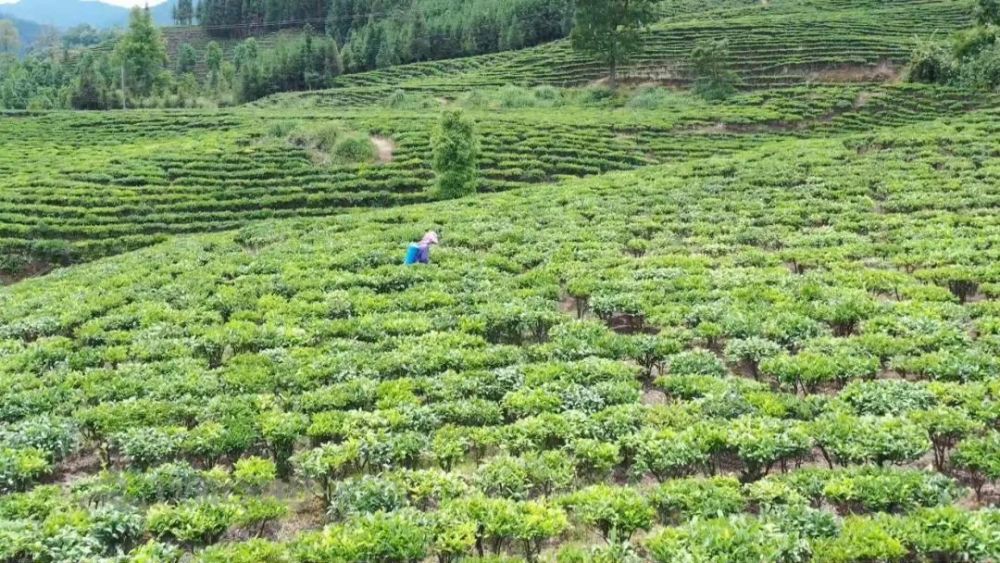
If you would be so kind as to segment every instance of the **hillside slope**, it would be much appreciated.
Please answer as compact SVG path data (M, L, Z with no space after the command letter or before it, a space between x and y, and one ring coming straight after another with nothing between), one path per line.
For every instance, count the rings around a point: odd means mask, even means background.
M428 109L361 108L333 113L287 109L202 112L56 113L0 119L0 133L22 140L0 152L0 170L7 179L0 191L0 254L0 274L46 271L51 264L67 264L112 254L164 240L168 235L232 229L265 218L338 214L350 208L392 206L433 200L433 173L430 167L430 136L441 102L427 99ZM962 91L922 86L850 87L788 89L737 97L724 104L709 104L685 95L643 90L631 97L587 99L588 92L558 92L511 89L477 91L457 103L477 121L482 143L480 191L493 191L697 157L726 154L782 138L827 137L951 116L996 103L992 96L970 99ZM392 163L315 164L305 147L266 137L270 128L294 121L348 125L357 130L393 139L395 146ZM648 109L638 105L650 94L661 96Z
M691 82L688 58L695 43L702 39L727 39L732 53L732 66L740 75L744 88L757 89L809 84L894 81L909 58L918 38L945 35L971 26L974 9L971 0L924 0L809 2L777 0L770 2L745 2L704 11L679 11L654 26L645 36L644 49L633 64L621 72L625 81L683 86ZM571 49L568 41L559 41L529 49L462 59L399 66L383 70L342 76L332 91L278 94L262 104L339 107L362 99L364 103L384 99L397 90L449 96L471 88L509 84L578 86L606 79L607 69Z
M86 554L120 545L101 533L110 507L146 518L132 520L126 537L152 551L179 545L214 561L234 561L242 553L272 553L275 560L410 560L487 552L553 557L557 551L604 549L600 536L632 537L631 550L654 561L727 559L737 553L771 561L775 549L802 561L839 553L859 561L884 548L900 561L935 556L987 560L999 552L1000 517L991 488L978 498L962 484L976 482L950 444L932 456L933 421L946 415L963 422L957 436L990 451L998 416L1000 257L999 169L994 160L1000 115L990 110L935 123L833 139L777 141L737 153L506 193L314 220L260 223L234 232L180 238L148 249L64 270L0 290L0 450L17 464L0 487L31 492L0 495L0 528L17 540L3 554L14 559L45 550L71 526ZM405 245L431 227L443 234L429 267L400 266ZM210 519L210 528L194 537L187 522ZM532 530L528 546L519 541L520 528ZM706 494L723 508L690 499Z

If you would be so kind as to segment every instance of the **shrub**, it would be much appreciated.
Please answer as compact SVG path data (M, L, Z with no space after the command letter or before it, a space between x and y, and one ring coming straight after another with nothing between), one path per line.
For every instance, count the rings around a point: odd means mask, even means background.
M367 514L378 512L392 512L406 505L406 492L398 483L379 477L365 475L349 480L340 482L335 486L329 509L330 517L342 519L352 515Z
M959 84L970 89L986 91L995 91L1000 84L1000 46L995 45L981 51L975 56L964 60L960 66L957 78ZM973 279L963 279L949 283L949 288L963 303L978 290L978 283Z
M442 116L432 138L433 154L433 167L437 175L437 191L440 198L449 199L466 196L475 192L478 178L478 155L479 149L473 122L458 111L447 111Z
M278 499L265 497L244 497L239 499L239 505L232 519L233 524L247 532L251 535L257 537L261 536L269 524L285 516L288 511L288 507Z
M708 375L720 377L727 373L725 366L712 352L705 350L692 350L674 354L668 358L669 364L669 373L680 375Z
M202 473L185 462L174 462L160 465L143 473L127 473L125 481L125 491L128 496L145 503L162 502L174 502L199 496L210 490L209 484Z
M967 512L955 506L938 507L921 509L891 522L892 534L899 538L909 550L912 558L923 560L972 561L987 560L1000 549L1000 540L989 532L997 518L996 511Z
M1000 1L996 0L978 0L976 5L975 14L977 22L983 25L996 25L1000 24Z
M43 415L38 417L22 420L6 428L0 428L0 443L8 447L23 449L28 448L33 448L46 453L50 461L59 461L71 453L76 446L78 438L76 426L72 421L53 417L48 415Z
M762 362L761 368L763 372L776 378L779 382L808 393L816 392L821 386L833 384L843 385L852 379L869 378L874 377L880 367L878 358L862 355L853 350L815 351L810 350L793 355L776 355Z
M646 541L646 545L654 562L671 563L677 561L758 561L791 562L804 560L808 554L807 545L795 534L786 533L772 523L743 515L697 521L677 528L668 528Z
M761 417L748 416L736 420L726 426L723 435L723 447L737 456L741 463L741 480L748 482L760 479L777 463L783 464L787 461L806 454L812 447L812 441L806 429L801 423Z
M363 163L372 161L375 156L375 148L370 139L365 136L348 136L339 140L333 148L331 154L337 162L348 164L353 163Z
M286 547L281 544L261 539L252 539L244 542L223 544L209 547L198 556L198 563L287 563L289 560Z
M277 468L273 461L257 457L251 457L238 460L235 464L232 476L238 490L245 493L259 493L277 478Z
M147 512L147 528L154 537L174 541L187 546L209 545L216 542L232 525L237 512L236 508L213 499L199 499L185 501L177 505L155 504Z
M697 43L692 51L690 59L692 71L695 78L694 89L697 94L707 100L722 100L734 94L740 81L738 76L729 66L730 53L727 40L702 40Z
M821 538L813 542L813 554L817 562L846 563L860 561L895 561L903 559L909 553L900 540L889 531L882 521L856 517L848 517L844 521L841 531L835 538Z
M27 486L52 470L44 451L33 448L27 448L23 449L0 447L0 492L7 492L24 490Z
M911 56L909 70L907 76L909 81L914 82L945 84L952 80L957 74L958 66L947 46L943 44L931 41L926 41L919 44Z
M867 468L859 471L845 472L834 475L826 482L822 494L832 504L836 506L843 512L873 511L882 512L904 512L919 507L946 505L957 498L958 489L952 480L942 475L913 470L881 469Z
M728 360L738 364L748 371L755 380L759 379L761 362L780 353L782 349L778 344L766 339L758 337L752 337L745 339L738 339L730 341L726 346L725 353Z
M611 442L604 442L591 439L581 438L570 442L566 448L576 463L576 472L584 481L596 481L607 477L622 460L620 449L618 445Z
M185 431L183 428L148 428L140 427L127 430L114 436L113 441L132 467L142 470L174 458L179 451Z
M661 482L669 479L691 475L709 459L703 443L691 432L681 432L665 429L658 432L648 430L629 438L628 443L634 453L634 461L631 471L634 477L641 478L646 472L651 473Z
M724 516L743 511L746 506L746 501L742 493L740 483L735 479L728 477L714 477L710 478L693 478L672 480L661 484L652 494L652 502L657 507L662 521L669 525L676 525L695 517L707 518Z
M517 499L521 499L526 497L531 486L527 470L519 459L508 456L499 456L491 459L480 466L476 473L475 480L479 488L488 495Z
M262 435L266 441L277 469L278 477L285 479L291 474L291 466L289 460L293 452L296 440L305 432L309 419L301 413L287 412L270 412L262 415L260 421Z
M341 525L329 526L321 532L303 534L291 543L290 550L294 560L303 563L321 563L329 561L391 561L403 563L413 563L425 559L430 545L431 529L424 516L412 510L402 510L391 514L377 513L366 515Z
M988 482L1000 481L1000 432L991 432L984 436L967 438L958 444L952 456L952 463L958 468L966 472L976 493L978 499L981 499L983 486Z
M945 471L949 453L959 441L969 435L982 429L983 424L969 416L964 410L952 407L938 407L933 409L924 411L917 411L910 414L909 418L926 430L931 441L934 451L934 466L939 471Z
M872 463L882 466L887 463L903 463L917 459L931 448L931 444L924 430L904 419L896 417L874 417L868 416L858 417L840 413L825 415L811 424L811 432L824 457L832 469L834 462L842 465Z
M853 382L849 384L838 394L838 398L846 402L857 415L896 415L928 408L936 402L933 395L925 386L902 380L878 380L874 381Z
M103 506L90 513L90 527L89 534L98 540L104 547L107 552L123 551L128 552L142 536L144 529L142 516L130 510L124 510L111 506Z
M563 502L577 519L583 523L595 527L606 541L616 538L620 540L628 540L638 530L648 530L652 524L655 516L655 511L643 495L631 488L602 485L595 485L575 492L565 498Z

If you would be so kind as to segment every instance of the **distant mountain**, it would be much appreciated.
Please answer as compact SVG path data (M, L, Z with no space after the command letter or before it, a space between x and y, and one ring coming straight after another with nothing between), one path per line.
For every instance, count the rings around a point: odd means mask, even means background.
M35 22L17 18L5 13L3 9L7 5L0 5L0 20L11 20L18 32L21 45L21 53L26 52L42 34L46 27Z
M77 25L86 24L99 28L105 28L125 25L128 20L129 9L93 0L20 0L12 4L0 4L0 13L39 24L54 26L61 29L66 29ZM177 0L171 0L150 8L155 22L160 25L168 25L172 23L172 8Z

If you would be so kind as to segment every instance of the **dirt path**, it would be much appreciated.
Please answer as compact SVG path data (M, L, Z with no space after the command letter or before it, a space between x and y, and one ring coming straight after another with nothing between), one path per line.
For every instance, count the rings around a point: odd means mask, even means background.
M395 146L392 140L388 138L379 136L372 136L371 139L376 148L378 161L383 164L393 162Z

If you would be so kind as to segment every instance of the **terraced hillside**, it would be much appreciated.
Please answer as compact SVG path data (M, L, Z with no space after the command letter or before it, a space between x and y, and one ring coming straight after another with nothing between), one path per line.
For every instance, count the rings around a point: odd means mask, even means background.
M768 88L792 86L807 83L878 82L895 79L900 68L909 59L917 38L945 35L972 25L973 2L965 0L921 0L806 2L794 0L775 0L768 2L725 3L708 11L679 10L654 26L646 36L644 51L632 66L622 72L626 80L681 85L691 82L688 58L695 42L700 39L728 39L736 67L746 88ZM606 78L606 69L572 50L567 40L530 49L464 59L406 65L373 72L340 76L336 88L328 91L277 95L264 103L337 107L380 100L399 90L451 97L468 89L508 84L576 86Z
M260 219L337 214L356 207L383 207L431 201L430 132L437 118L436 100L431 109L367 108L321 115L311 110L235 110L227 112L139 112L16 114L0 119L0 135L20 140L0 151L0 173L6 178L0 192L0 273L17 274L43 271L53 264L66 264L113 254L165 240L170 235L232 229ZM520 99L529 98L533 107L495 107L487 94L476 93L460 101L477 121L483 149L481 191L493 191L697 157L722 155L786 137L821 137L962 114L972 108L994 104L993 98L970 99L963 92L941 88L848 86L817 89L798 88L747 94L722 105L709 105L687 96L654 91L656 104L643 110L643 92L631 98L601 98L588 102L550 91L512 91ZM316 165L303 148L261 137L271 124L293 120L346 122L359 129L391 139L394 145L391 161L348 165Z
M87 560L122 552L134 561L364 561L483 560L618 560L627 556L650 561L992 561L1000 555L996 460L1000 451L1000 247L998 111L981 111L950 119L827 138L775 141L745 150L544 187L318 219L258 223L232 232L188 237L0 288L0 559ZM429 267L399 267L404 245L430 227L443 232Z

